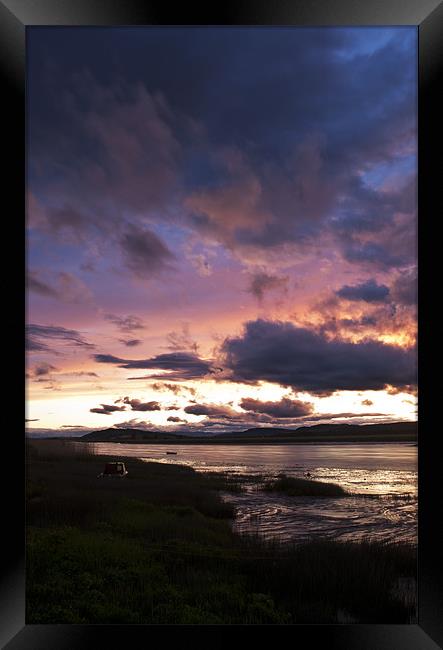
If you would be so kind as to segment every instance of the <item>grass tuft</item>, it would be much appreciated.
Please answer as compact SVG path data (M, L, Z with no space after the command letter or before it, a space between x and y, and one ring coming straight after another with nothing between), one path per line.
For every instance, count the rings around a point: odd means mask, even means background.
M264 487L264 491L275 492L282 492L289 496L304 496L327 497L333 497L346 496L348 493L340 486L336 484L298 478L288 476L284 474L280 474L276 479L268 483Z

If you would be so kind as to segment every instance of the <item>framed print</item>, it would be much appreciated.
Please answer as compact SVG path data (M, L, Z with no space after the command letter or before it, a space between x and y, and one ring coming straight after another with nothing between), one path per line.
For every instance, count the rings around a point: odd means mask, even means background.
M438 267L428 215L435 213L438 166L430 162L436 143L442 7L438 2L345 3L238 4L234 10L168 13L156 3L5 2L0 3L2 63L10 202L4 221L18 252L5 256L9 335L22 332L20 294L10 281L22 259L25 276L25 432L7 429L2 490L8 503L2 559L2 644L9 648L88 648L150 643L152 637L189 644L272 642L289 631L298 643L345 649L443 648L441 562L436 531L441 491L435 441L437 389L431 374L438 320L431 295ZM23 370L16 360L7 366L19 375Z

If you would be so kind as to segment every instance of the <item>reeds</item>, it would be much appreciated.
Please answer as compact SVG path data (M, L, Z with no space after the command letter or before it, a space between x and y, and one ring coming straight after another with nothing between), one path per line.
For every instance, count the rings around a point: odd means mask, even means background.
M326 497L331 497L346 496L347 492L340 486L336 484L312 480L290 477L284 474L279 474L276 479L264 485L263 490L273 492L282 492L289 496L303 496Z
M379 542L343 543L315 541L297 546L290 546L252 536L241 536L233 533L229 520L234 514L232 506L222 502L217 491L223 488L223 477L200 475L188 467L124 459L129 473L125 479L96 479L108 458L64 453L56 455L54 445L50 459L48 453L28 456L27 548L27 623L85 623L235 624L336 623L351 621L370 623L407 623L415 621L414 591L409 589L407 599L398 585L414 583L416 570L415 549L406 545L384 544Z

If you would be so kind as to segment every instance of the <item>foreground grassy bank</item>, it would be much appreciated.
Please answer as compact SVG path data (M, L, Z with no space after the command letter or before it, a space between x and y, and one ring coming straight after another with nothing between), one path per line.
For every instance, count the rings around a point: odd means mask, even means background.
M27 623L168 623L227 624L364 622L373 623L407 623L415 620L415 604L400 582L415 577L415 550L409 546L374 543L352 543L314 542L296 547L281 546L250 537L240 537L231 531L232 507L220 500L219 489L239 489L220 476L199 474L186 467L143 462L136 459L124 459L130 475L123 479L96 479L107 458L55 452L34 442L28 454L27 471Z

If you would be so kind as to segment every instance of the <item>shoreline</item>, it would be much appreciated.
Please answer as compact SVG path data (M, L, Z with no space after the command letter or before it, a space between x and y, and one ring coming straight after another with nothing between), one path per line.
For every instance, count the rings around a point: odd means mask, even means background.
M238 534L231 529L236 509L221 499L220 492L237 489L220 473L202 474L189 467L142 461L136 457L124 461L129 473L124 479L98 479L97 475L108 458L88 451L78 453L69 445L51 447L33 442L27 451L27 603L29 624L96 624L126 623L141 624L224 624L341 623L343 614L348 622L404 624L416 621L415 602L400 591L399 581L405 574L412 583L415 579L416 548L404 543L365 541L342 542L319 539L294 545L267 541L257 536Z
M295 440L292 438L275 438L271 439L261 438L256 438L237 440L230 439L222 440L212 440L205 438L185 438L181 440L155 439L155 438L135 440L133 439L121 439L85 440L79 437L26 438L30 441L50 441L79 442L88 444L107 443L130 445L168 445L172 446L183 445L205 445L209 446L228 445L240 446L245 445L277 445L286 444L290 445L323 444L331 444L335 443L344 444L393 444L397 443L402 444L409 443L414 446L418 446L417 436L407 436L387 438L385 435L379 437L375 436L355 437L334 437L333 439L325 437L307 438L299 438Z

